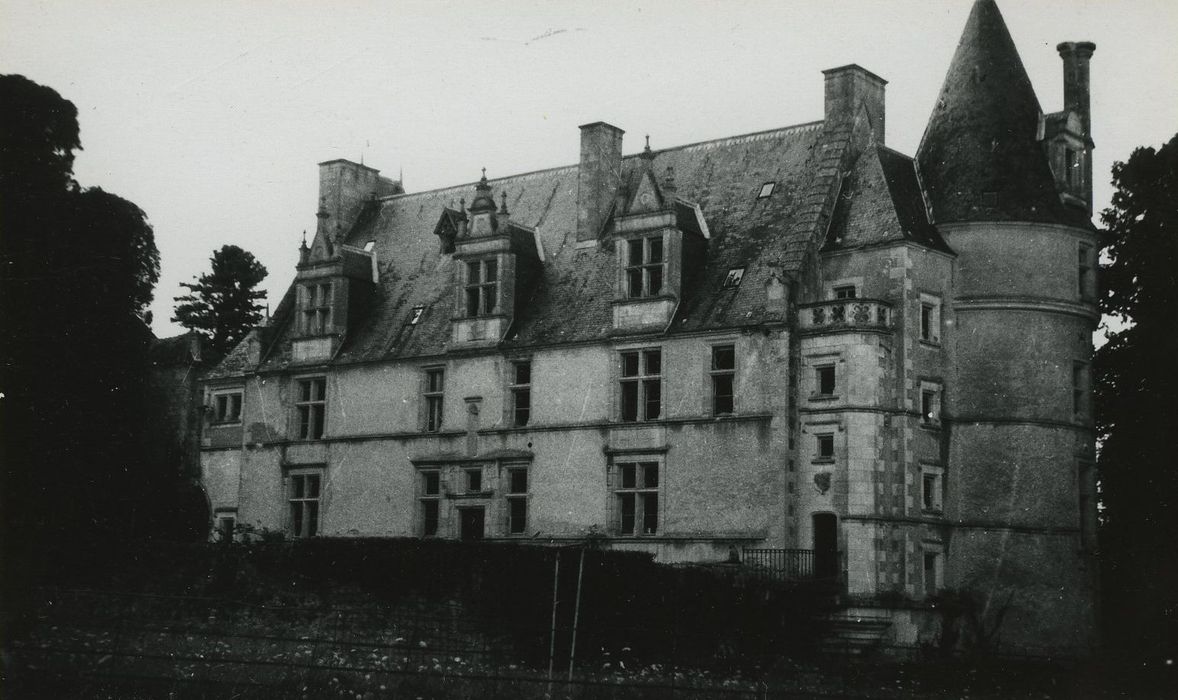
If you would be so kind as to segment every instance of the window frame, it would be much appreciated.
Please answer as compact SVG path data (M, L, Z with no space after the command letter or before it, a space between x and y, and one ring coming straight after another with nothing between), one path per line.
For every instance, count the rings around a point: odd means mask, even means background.
M1072 364L1072 407L1073 419L1082 421L1088 418L1089 409L1090 380L1089 373L1089 363L1081 360L1074 360Z
M219 426L240 425L243 419L244 405L244 388L238 388L215 389L210 391L209 395L211 414L209 421L210 425ZM225 415L232 412L224 410L232 407L234 397L236 397L236 412L231 418ZM221 403L224 398L224 407Z
M331 334L334 284L331 280L316 279L301 284L302 294L302 302L300 312L300 319L303 335L310 336L319 336Z
M814 365L814 379L815 383L813 397L816 398L834 398L837 394L838 383L837 363L832 361ZM827 377L829 380L829 387L825 386ZM827 387L830 391L824 391Z
M1077 249L1077 290L1081 301L1089 301L1095 299L1094 278L1095 264L1093 260L1093 246L1086 242L1079 242Z
M304 539L319 536L322 532L325 477L325 468L321 466L295 468L288 470L286 476L286 492L288 525L287 530L293 539ZM306 495L307 490L306 485L313 478L316 488L313 496ZM308 513L314 514L308 519ZM296 484L303 484L301 489Z
M650 455L633 455L616 458L611 466L613 511L612 528L616 535L624 537L642 537L657 536L662 532L664 508L662 500L662 486L665 475L663 458ZM625 475L627 469L632 469L633 482L627 487ZM626 527L627 501L630 505L629 532ZM654 484L649 484L652 466Z
M920 383L918 399L919 407L920 423L922 427L940 429L943 419L943 384L933 381L926 381Z
M709 383L711 391L711 415L716 416L734 415L736 411L736 390L737 358L735 341L710 346ZM731 363L729 367L718 367L718 351L728 351L731 355ZM728 383L726 394L721 391L724 381ZM726 397L726 406L721 405L722 397Z
M506 478L502 489L504 501L504 532L506 536L511 537L527 536L530 523L530 504L531 470L528 464L511 463L503 466ZM515 527L517 515L514 511L516 504L522 504L522 521L517 531ZM512 476L518 473L523 473L523 491L516 490L516 484Z
M944 548L942 544L925 542L921 548L921 584L927 597L938 594L944 587ZM932 570L932 586L929 585L929 565L930 557L933 563Z
M841 300L858 299L857 291L858 292L857 286L853 284L842 284L831 287L834 300Z
M509 407L509 423L515 427L525 427L531 422L532 406L531 402L532 372L532 361L529 357L511 361L508 392L510 398ZM526 382L521 380L520 369L526 367ZM521 407L521 397L525 405Z
M942 327L942 302L940 297L931 294L921 293L919 301L918 332L919 340L923 343L937 346L941 345Z
M441 365L422 367L422 432L433 433L441 432L444 423L444 401L446 368ZM433 380L435 376L440 378L436 385Z
M417 494L418 510L416 522L416 530L421 538L434 538L441 537L441 508L444 491L443 470L437 466L430 466L417 469ZM435 484L430 483L430 477L434 477Z
M492 316L500 313L500 283L502 279L502 267L497 255L470 260L465 260L463 269L464 279L462 305L463 317L474 318ZM488 272L493 272L494 279L488 280ZM472 312L472 299L475 303Z
M649 347L618 351L619 373L618 385L619 389L618 415L620 422L635 423L654 421L662 418L662 347ZM628 388L630 384L634 386L635 409L632 418L628 417L627 406ZM636 374L627 374L626 358L632 355L637 357ZM649 358L656 354L658 358L658 373L651 373ZM657 398L653 401L656 408L655 414L651 415L652 402L649 391L652 387L657 389Z
M324 439L327 434L327 411L328 391L326 375L294 377L296 391L294 409L295 434L297 440L311 441ZM317 398L313 388L318 385L322 390ZM304 392L304 386L310 387L312 391ZM314 420L318 416L318 423Z
M943 501L944 497L944 468L938 465L921 464L921 509L923 513L941 515L944 511Z
M660 234L639 236L625 239L623 266L623 297L627 299L635 299L654 298L662 295L667 287L667 268L668 256L666 235ZM653 260L653 244L658 240L659 260ZM635 243L640 244L640 258L636 263L634 259ZM652 275L658 278L658 288L653 290ZM637 294L635 290L635 281L638 285Z
M836 458L837 451L834 431L826 432L815 432L815 444L814 457L811 462L818 463L833 463ZM829 445L829 449L825 448Z

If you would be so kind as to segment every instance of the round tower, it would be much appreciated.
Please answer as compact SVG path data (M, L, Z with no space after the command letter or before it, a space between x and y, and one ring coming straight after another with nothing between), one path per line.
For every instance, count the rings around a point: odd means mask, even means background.
M1094 438L1090 392L1091 337L1099 318L1095 300L1096 233L1090 222L1090 140L1088 114L1071 114L1080 105L1087 112L1087 96L1073 98L1063 112L1044 116L1013 42L994 0L978 0L974 5L917 156L931 214L941 235L956 253L953 291L945 321L950 368L944 389L945 516L950 521L944 584L959 591L981 614L983 635L992 635L1010 650L1086 653L1095 645Z

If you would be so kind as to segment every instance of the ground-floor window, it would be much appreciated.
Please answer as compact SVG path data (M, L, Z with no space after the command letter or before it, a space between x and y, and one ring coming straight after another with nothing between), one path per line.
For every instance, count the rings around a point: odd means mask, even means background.
M659 491L660 479L660 462L652 459L642 461L619 461L614 464L614 496L616 500L616 530L620 535L655 535L659 529L660 495Z
M323 469L317 468L292 471L289 475L288 498L290 521L290 532L293 537L304 538L316 536L320 531L321 500Z
M506 470L506 489L505 502L507 514L507 535L522 535L527 533L528 519L529 478L527 466L509 466Z

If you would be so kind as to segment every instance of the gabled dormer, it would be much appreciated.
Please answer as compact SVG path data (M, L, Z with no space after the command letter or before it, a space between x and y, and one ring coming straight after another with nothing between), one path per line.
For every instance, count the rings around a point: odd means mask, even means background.
M1091 153L1093 146L1090 129L1089 62L1096 46L1090 42L1063 42L1056 47L1063 61L1065 110L1042 117L1040 138L1051 167L1061 199L1064 203L1081 208L1090 216L1092 212L1092 174Z
M630 185L620 188L609 230L616 256L616 280L613 304L613 327L615 332L622 333L665 329L670 322L684 289L684 282L703 261L707 235L707 226L698 207L677 198L673 169L667 168L660 183L653 165L655 157L648 143L641 157L642 162Z
M484 170L471 205L464 211L444 210L435 229L445 253L451 237L455 274L451 340L453 349L494 344L503 339L516 315L517 303L526 298L531 282L539 273L543 255L533 229L513 222L507 207L507 192L501 192L501 205L497 208Z
M378 277L375 253L343 244L340 229L331 225L332 217L321 200L316 233L310 245L304 240L300 247L295 283L296 303L292 357L298 363L322 362L333 358L351 325L358 320L373 293Z

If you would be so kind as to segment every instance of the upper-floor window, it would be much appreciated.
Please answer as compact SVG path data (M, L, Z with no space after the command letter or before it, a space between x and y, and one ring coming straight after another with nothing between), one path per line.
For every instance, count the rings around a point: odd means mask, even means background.
M713 415L719 415L730 414L734 412L735 351L734 345L712 346L711 370L712 396L712 409Z
M322 377L297 380L296 412L297 420L297 438L302 439L319 439L323 437L325 426L326 392L326 379Z
M616 464L616 472L615 497L617 501L617 531L624 535L647 535L657 533L659 524L659 464L656 460L642 462L620 462Z
M481 493L483 490L483 471L481 467L473 467L464 470L465 484L465 491L468 493Z
M921 497L922 511L937 514L942 511L943 489L943 468L931 465L922 465Z
M1081 299L1090 299L1095 296L1092 280L1093 276L1092 247L1082 243L1078 248L1077 272L1078 276L1078 293Z
M815 378L816 394L819 396L831 396L835 394L836 382L836 368L834 364L828 364L815 367Z
M494 258L482 260L466 262L465 308L466 316L490 315L496 312L498 304L498 286L499 278L498 261Z
M657 349L622 352L620 356L621 364L621 420L629 422L658 419L661 414L661 350Z
M511 401L511 421L514 426L525 426L530 422L531 386L531 361L524 360L512 362L512 382L509 388Z
M815 461L829 461L833 460L835 456L834 433L821 433L816 435L815 450Z
M941 422L941 414L942 408L941 403L942 389L941 385L931 382L922 382L920 392L921 424L928 426L939 426Z
M1073 413L1076 418L1081 418L1085 416L1087 408L1087 393L1088 389L1087 372L1087 364L1083 362L1077 361L1073 363L1072 373L1073 397Z
M241 419L243 393L239 390L214 393L212 399L212 423L239 423Z
M288 498L291 533L296 538L312 537L319 533L320 525L320 507L322 476L322 468L300 470L289 475L289 491Z
M665 259L663 237L660 235L627 240L627 262L626 271L627 297L636 298L656 296L662 291L663 285Z
M308 335L321 335L329 332L331 328L331 318L332 282L317 282L304 285L303 287L301 315L304 333Z
M835 299L852 299L857 297L857 288L853 285L841 285L833 288L833 291Z
M929 343L940 343L941 309L941 303L938 297L927 294L920 294L920 314L919 325L920 340Z
M444 381L444 368L437 367L425 369L424 388L423 395L425 412L424 429L428 432L435 432L441 429L443 417Z

